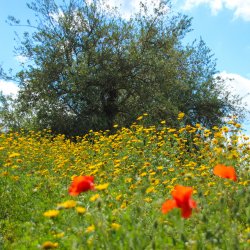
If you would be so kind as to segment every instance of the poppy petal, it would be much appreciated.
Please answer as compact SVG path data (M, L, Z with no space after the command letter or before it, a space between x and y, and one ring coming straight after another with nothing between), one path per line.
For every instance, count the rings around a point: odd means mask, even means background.
M163 203L162 208L162 213L165 214L172 210L173 209L177 207L176 202L175 200L167 200Z
M69 188L69 194L73 196L76 196L82 192L88 191L89 190L94 189L94 177L92 176L78 176L74 178L72 183L70 187Z
M232 166L228 166L228 167L222 164L219 164L215 166L213 172L216 175L222 178L225 178L230 179L234 181L238 180L237 179L236 173L234 168Z
M190 207L184 207L186 208L182 208L181 211L182 211L181 216L184 218L189 218L191 216L192 212L192 208Z
M189 202L189 207L192 208L196 208L197 206L197 204L194 200L190 199Z
M180 207L183 205L181 204L188 202L188 201L190 198L192 194L193 190L191 187L187 187L179 185L176 185L173 191L172 190L172 195L174 199L175 201L176 199L177 206Z

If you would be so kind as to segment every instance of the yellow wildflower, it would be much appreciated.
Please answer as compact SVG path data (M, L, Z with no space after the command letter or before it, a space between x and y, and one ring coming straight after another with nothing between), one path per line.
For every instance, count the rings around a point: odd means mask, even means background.
M87 227L85 231L86 233L90 233L95 231L95 225L92 224L91 226Z
M234 125L236 128L241 128L241 124L237 123Z
M127 207L127 205L126 201L124 201L121 206L122 210L123 209Z
M49 210L43 213L45 214L42 214L46 217L49 217L50 218L58 216L59 212L58 210Z
M150 187L146 189L146 190L147 195L149 193L155 192L155 188L154 187Z
M171 180L171 184L172 184L178 179L176 177Z
M118 201L121 200L122 196L122 194L118 195L117 195L115 199Z
M8 171L5 171L1 173L1 176L7 176L9 174Z
M92 202L96 201L99 197L100 199L100 195L98 194L94 194L96 195L91 196L89 200Z
M215 182L209 182L208 185L210 187L215 185Z
M131 183L132 182L132 178L126 178L125 181L127 183Z
M230 132L229 131L229 128L225 126L223 128L222 126L222 131L226 133Z
M14 181L18 181L20 177L18 176L12 176L12 178Z
M144 197L144 201L148 203L152 202L152 199L148 197L146 197L145 199Z
M240 185L247 186L248 185L248 181L249 183L250 181L246 180L246 181L239 182Z
M57 204L58 208L72 208L76 206L77 202L73 200L69 200L64 202L63 203Z
M50 241L47 241L42 244L42 249L50 249L57 248L58 247L58 243L56 242L54 243Z
M215 138L223 138L224 137L222 133L220 132L215 132L214 135Z
M75 208L78 214L79 213L80 214L84 214L86 212L86 208L79 206Z
M210 191L208 190L204 192L204 196L207 196L208 195Z
M185 114L186 113L181 112L178 114L178 118L176 119L181 120L184 118Z
M170 133L172 133L176 132L176 129L172 128L173 129L168 129L169 134Z
M62 232L60 233L59 233L52 235L56 238L63 238L65 234L66 233Z
M121 225L117 223L112 223L111 226L112 229L117 230L121 227Z
M11 153L9 156L9 158L13 158L18 157L21 155L18 153Z
M110 183L104 183L106 184L102 184L95 186L96 191L97 190L104 190L108 188L109 184Z
M208 167L204 165L202 165L197 169L200 171L202 171L208 169Z

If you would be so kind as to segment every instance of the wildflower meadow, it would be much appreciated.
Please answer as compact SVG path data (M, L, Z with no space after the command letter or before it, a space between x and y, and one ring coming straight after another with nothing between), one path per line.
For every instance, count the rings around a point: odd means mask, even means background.
M143 114L128 128L114 126L114 132L106 131L91 131L83 136L69 139L62 135L53 136L49 130L38 132L9 132L0 134L0 249L63 249L67 250L96 249L230 249L250 249L250 190L249 186L250 146L249 138L242 132L241 126L232 117L225 127L208 129L198 124L194 126L183 124L179 129L167 127L164 120L153 126L144 126L143 121L147 118L147 114ZM181 125L185 115L181 113L177 118Z

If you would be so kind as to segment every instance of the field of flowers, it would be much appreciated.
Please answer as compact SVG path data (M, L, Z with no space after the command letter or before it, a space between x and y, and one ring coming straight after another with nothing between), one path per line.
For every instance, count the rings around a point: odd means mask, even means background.
M147 114L143 114L130 128L120 128L115 124L116 133L90 131L87 135L69 141L64 135L52 136L48 131L23 133L0 133L0 249L67 249L198 249L250 249L250 190L249 186L250 164L250 139L242 134L240 124L231 119L226 126L209 130L198 124L194 126L183 126L177 130L166 126L164 120L157 126L146 127L141 125ZM180 113L177 119L181 122L184 114Z

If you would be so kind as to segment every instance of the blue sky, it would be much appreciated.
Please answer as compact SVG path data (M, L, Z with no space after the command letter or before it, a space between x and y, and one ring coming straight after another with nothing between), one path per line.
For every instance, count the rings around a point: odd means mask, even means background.
M217 59L217 68L221 75L226 78L234 78L234 82L228 83L228 87L235 93L247 97L243 98L248 105L250 111L250 95L246 96L250 91L250 0L173 0L172 3L173 10L184 13L193 18L192 25L193 31L188 35L187 39L193 40L202 37ZM13 49L15 45L14 36L14 31L18 31L20 34L28 28L22 27L10 27L6 22L8 15L12 15L24 21L27 19L34 19L34 13L26 7L26 0L8 0L1 2L0 15L0 63L6 71L9 68L18 69L19 62L25 62L23 58L13 54ZM139 8L139 1L135 0L107 0L111 6L117 5L121 6L122 14L126 17ZM5 93L14 93L18 90L15 84L0 80L0 89ZM246 132L250 134L250 116L244 124L249 131ZM154 0L155 3L160 0Z

